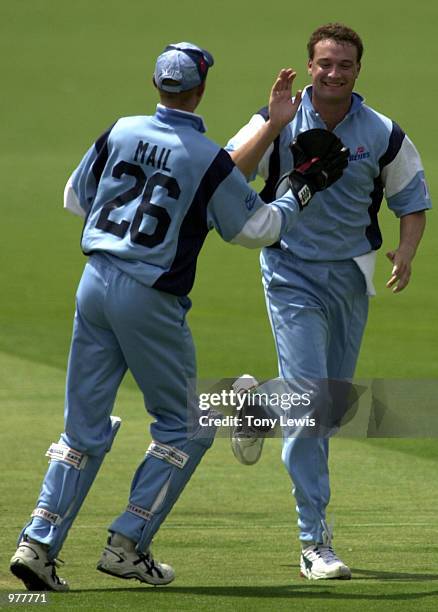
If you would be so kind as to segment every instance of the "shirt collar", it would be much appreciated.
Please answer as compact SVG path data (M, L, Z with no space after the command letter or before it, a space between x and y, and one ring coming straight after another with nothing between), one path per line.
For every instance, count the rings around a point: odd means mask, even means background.
M202 117L194 113L177 109L167 107L161 104L157 104L157 107L155 115L161 122L167 123L173 126L191 126L198 131L202 133L206 132L206 127Z
M310 85L305 87L302 99L302 103L305 108L314 112L315 112L312 102L312 86ZM352 96L352 103L348 113L348 115L354 114L356 112L361 108L364 102L364 98L359 94L353 91Z

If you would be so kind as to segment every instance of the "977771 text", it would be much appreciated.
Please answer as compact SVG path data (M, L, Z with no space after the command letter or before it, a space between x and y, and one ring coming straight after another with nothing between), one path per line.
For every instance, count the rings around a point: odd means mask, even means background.
M6 595L7 601L10 605L17 604L44 604L48 603L48 594L44 592L30 592L25 593L9 593Z

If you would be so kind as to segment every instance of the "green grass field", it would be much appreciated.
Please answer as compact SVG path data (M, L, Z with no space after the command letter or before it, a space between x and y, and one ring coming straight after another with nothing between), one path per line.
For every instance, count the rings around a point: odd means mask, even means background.
M164 6L139 1L34 0L0 1L0 48L4 57L1 100L2 136L0 193L2 210L0 337L1 478L0 483L0 607L6 604L5 594L19 590L20 584L7 570L19 531L34 506L46 464L45 451L62 429L63 385L76 286L84 263L79 247L81 222L62 210L63 184L91 142L119 116L152 112L157 99L150 83L155 57L167 43L187 39L208 47L217 61L210 74L206 99L200 108L213 139L223 144L254 111L265 104L273 78L282 66L297 68L299 87L306 85L305 50L308 34L324 21L343 20L361 33L366 47L358 89L372 106L394 118L409 133L422 154L433 200L438 192L435 111L438 83L433 44L438 16L438 4L425 0L401 8L400 2L370 0L365 5L339 0L307 6L281 0L268 5L260 0L209 2L169 0ZM115 412L124 424L63 550L64 574L71 584L71 594L50 596L50 609L85 610L117 609L190 610L388 610L438 610L437 480L438 446L436 438L412 440L334 439L331 452L332 498L329 514L335 518L336 548L353 569L354 580L348 582L310 583L299 579L296 520L289 479L280 461L279 440L269 440L261 463L250 469L236 463L224 438L217 440L155 541L155 556L174 565L178 576L173 586L157 589L117 581L94 570L110 520L124 507L132 473L150 441L141 398L129 378L120 391ZM220 378L248 371L264 379L276 373L275 353L263 303L256 252L230 247L211 235L201 255L190 320L197 347L200 378ZM376 275L377 296L373 301L357 373L362 378L438 379L437 221L432 211L408 291L394 297L383 287L391 269L383 254L398 243L398 226L392 215L382 209L383 244Z

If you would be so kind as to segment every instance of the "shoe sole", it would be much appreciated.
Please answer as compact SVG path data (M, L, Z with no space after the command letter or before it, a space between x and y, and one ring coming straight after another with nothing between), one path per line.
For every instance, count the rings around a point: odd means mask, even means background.
M323 578L325 577L320 577L316 578L312 577L310 578L301 571L300 572L300 577L310 580L350 580L352 577L351 573L349 574L339 576L329 577Z
M163 586L168 584L173 581L175 576L168 580L163 579L163 581L159 582L155 582L146 580L141 578L136 574L126 574L122 575L117 573L115 573L110 570L99 564L96 567L97 570L108 575L118 578L125 579L130 580L128 579L133 579L137 580L142 583L151 585L152 586Z
M14 576L21 580L29 591L55 591L48 584L39 577L36 573L23 563L16 561L10 565L10 570Z

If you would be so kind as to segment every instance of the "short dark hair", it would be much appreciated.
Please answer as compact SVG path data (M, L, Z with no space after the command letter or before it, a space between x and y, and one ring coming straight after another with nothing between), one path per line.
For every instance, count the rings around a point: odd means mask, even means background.
M362 41L359 35L353 30L343 24L335 22L336 23L329 23L319 27L310 36L307 46L309 59L312 60L314 56L314 48L316 44L322 40L330 39L342 44L350 44L357 48L357 61L360 62L364 50Z
M189 100L190 100L193 94L193 90L198 88L201 86L197 84L197 86L191 89L180 92L170 92L161 89L157 87L159 94L161 102L166 103L173 103L178 102L184 104ZM170 79L166 79L163 83L171 85L178 83Z

